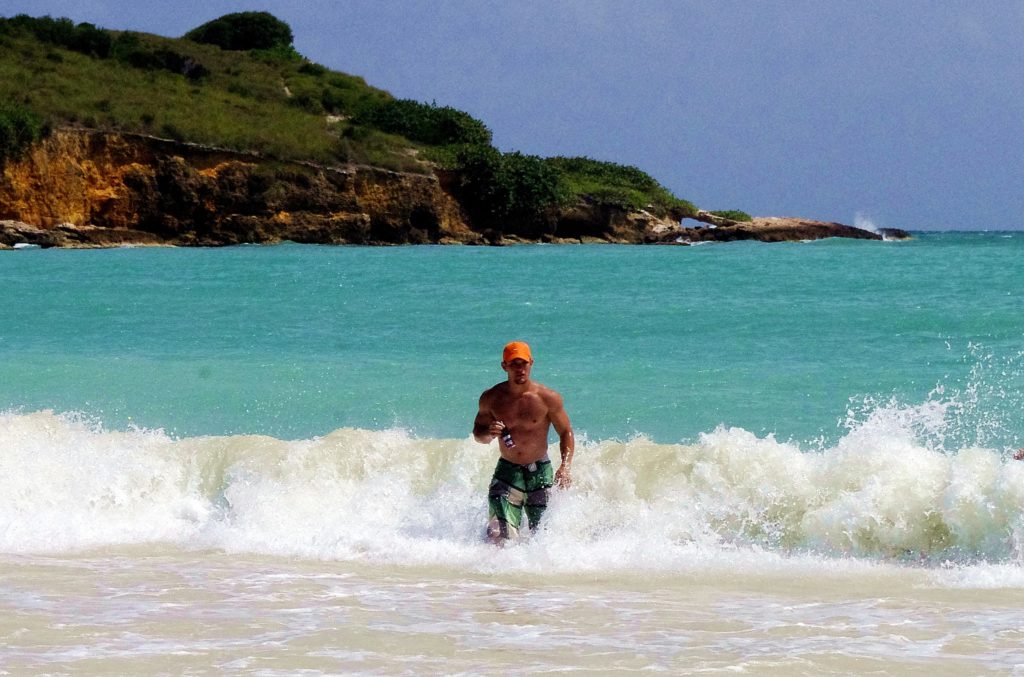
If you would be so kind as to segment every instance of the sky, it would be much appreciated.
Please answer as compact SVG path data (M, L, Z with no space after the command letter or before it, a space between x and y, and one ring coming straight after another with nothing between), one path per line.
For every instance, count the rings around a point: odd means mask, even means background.
M112 29L142 31L175 37L226 12L268 11L291 26L299 53L329 68L357 75L396 96L458 108L485 122L499 149L543 156L583 156L640 167L677 195L706 210L739 209L756 216L792 216L864 226L925 230L1024 229L1024 0L449 0L0 0L0 15L62 16Z

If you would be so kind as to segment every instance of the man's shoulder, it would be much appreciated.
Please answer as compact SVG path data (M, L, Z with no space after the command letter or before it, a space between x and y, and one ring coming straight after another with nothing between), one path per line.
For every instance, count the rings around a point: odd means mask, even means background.
M561 404L562 400L561 395L557 391L542 384L534 382L535 392L544 402L550 406Z
M489 399L494 397L498 397L507 392L508 386L507 382L500 382L485 390L481 395L481 400Z

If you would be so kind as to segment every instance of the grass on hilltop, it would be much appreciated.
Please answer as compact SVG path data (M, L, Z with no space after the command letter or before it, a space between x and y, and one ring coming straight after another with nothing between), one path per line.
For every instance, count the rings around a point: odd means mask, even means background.
M39 40L33 33L10 25L0 27L0 97L48 120L53 127L69 125L146 134L260 154L277 159L298 159L319 162L361 162L399 170L428 171L410 156L408 140L373 128L361 129L353 135L351 118L393 98L387 92L368 86L361 78L330 71L286 51L240 52L191 41L130 32L112 33L110 53L103 58ZM172 69L178 64L191 66L194 77Z

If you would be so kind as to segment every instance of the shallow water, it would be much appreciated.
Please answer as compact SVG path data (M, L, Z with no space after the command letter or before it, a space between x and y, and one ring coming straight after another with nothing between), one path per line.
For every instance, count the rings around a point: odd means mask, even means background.
M72 672L135 674L203 672L285 674L307 671L336 674L487 674L580 671L595 673L647 671L687 674L728 671L762 674L848 674L852 673L951 674L1012 673L1024 666L1019 610L1024 601L1022 590L955 587L961 572L806 561L759 573L742 566L706 567L676 575L552 575L542 570L511 575L474 573L439 567L402 567L235 556L209 552L128 549L57 558L7 557L0 564L0 636L5 646L0 667L13 673Z

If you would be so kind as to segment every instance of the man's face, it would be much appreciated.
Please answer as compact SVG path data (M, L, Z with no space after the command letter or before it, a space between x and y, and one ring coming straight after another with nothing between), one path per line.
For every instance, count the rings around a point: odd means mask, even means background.
M520 358L507 362L503 362L502 367L507 373L511 382L518 384L524 384L528 382L530 377L530 373L532 368L532 361L528 361Z

